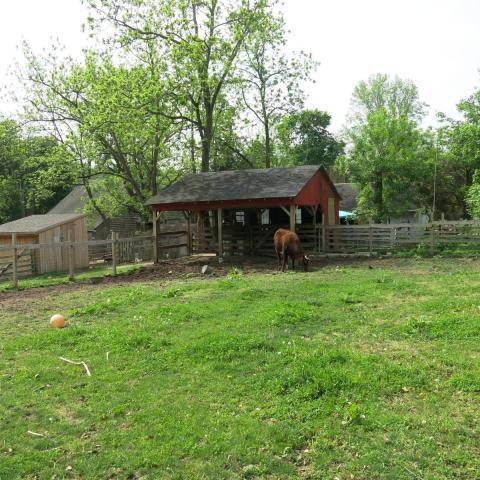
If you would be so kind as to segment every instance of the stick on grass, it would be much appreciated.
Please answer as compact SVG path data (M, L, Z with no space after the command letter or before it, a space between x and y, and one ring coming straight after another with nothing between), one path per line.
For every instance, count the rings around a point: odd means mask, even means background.
M61 360L71 364L78 365L83 365L87 375L91 377L91 373L89 369L87 364L83 361L74 361L67 359L63 357L59 357Z

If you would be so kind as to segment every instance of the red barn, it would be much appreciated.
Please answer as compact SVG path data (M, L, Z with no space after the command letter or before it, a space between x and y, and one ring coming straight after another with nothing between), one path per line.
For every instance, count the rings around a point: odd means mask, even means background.
M154 232L157 232L157 220L162 211L183 211L188 222L190 232L192 214L196 214L196 230L189 234L187 243L190 254L193 250L204 251L217 251L222 257L226 241L232 254L239 253L261 253L264 242L271 249L269 234L279 227L288 227L299 232L302 240L315 246L317 234L317 225L322 224L333 225L339 223L339 205L340 197L323 166L302 166L291 168L277 168L211 172L188 175L165 189L146 203L152 208Z

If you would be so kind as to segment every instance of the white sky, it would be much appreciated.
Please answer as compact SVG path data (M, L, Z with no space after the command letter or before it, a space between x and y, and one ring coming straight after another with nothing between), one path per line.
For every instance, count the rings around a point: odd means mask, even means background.
M419 88L420 98L431 106L430 122L435 112L440 111L456 117L455 106L459 100L468 97L480 83L480 0L285 0L284 14L290 33L290 47L295 50L310 51L321 64L315 76L316 84L307 86L309 107L328 111L333 116L333 129L338 130L344 122L353 89L358 82L372 74L382 72L413 80ZM58 38L73 56L79 55L87 37L81 33L81 25L85 17L85 10L78 0L2 0L0 14L0 86L9 81L6 72L8 67L23 57L17 47L25 38L37 52L50 46L52 38ZM4 98L0 100L0 113L11 114L18 107Z

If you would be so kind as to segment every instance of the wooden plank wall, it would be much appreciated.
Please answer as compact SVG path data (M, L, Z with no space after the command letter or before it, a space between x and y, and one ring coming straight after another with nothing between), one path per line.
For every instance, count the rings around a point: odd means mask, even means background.
M52 246L40 249L38 256L38 273L43 273L57 271L68 271L69 265L69 246L59 246L54 244L61 242L68 242L72 236L71 240L75 242L84 242L88 241L88 233L84 217L80 218L75 221L47 230L39 234L39 239L38 243L45 244L52 244ZM88 267L89 263L88 256L88 245L75 245L74 250L75 268L83 268Z

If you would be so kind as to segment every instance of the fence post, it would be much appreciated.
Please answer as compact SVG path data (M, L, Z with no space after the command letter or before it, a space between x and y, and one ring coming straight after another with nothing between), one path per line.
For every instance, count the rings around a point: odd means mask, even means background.
M192 240L191 221L191 212L187 210L186 214L187 220L187 252L188 256L192 256Z
M117 254L116 250L117 240L117 233L112 231L112 274L115 275L117 274Z
M74 253L73 238L71 230L69 233L69 241L70 243L68 248L69 256L69 280L72 281L74 280L75 260Z
M17 249L16 245L17 239L17 235L16 233L12 233L12 249L13 253L12 266L12 276L13 284L14 288L18 288L17 261Z
M369 253L372 254L373 248L373 230L372 223L370 220L369 225Z
M153 237L153 262L154 264L158 263L159 256L158 253L158 230L157 232L158 224L158 217L157 213L154 209L152 212L153 217L152 222L153 229L152 233Z
M431 248L430 248L432 256L434 253L435 241L434 236L435 232L434 229L434 225L432 221L431 226Z
M327 251L327 238L326 225L322 223L322 249L325 254Z

